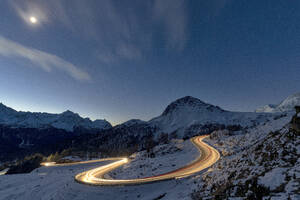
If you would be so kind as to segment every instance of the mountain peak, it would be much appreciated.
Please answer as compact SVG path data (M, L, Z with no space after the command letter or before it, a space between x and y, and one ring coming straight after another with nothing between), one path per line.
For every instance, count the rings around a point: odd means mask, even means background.
M0 108L9 108L1 102L0 103Z
M67 110L62 113L61 114L65 116L68 116L77 115L77 114L69 110Z
M176 100L167 106L167 107L164 111L162 115L166 115L181 107L204 107L213 106L211 105L206 103L197 98L190 96L186 96L181 98L180 98Z
M178 103L187 104L192 104L196 103L205 104L204 102L197 98L190 96L187 96L180 98L174 101L174 102Z
M0 112L5 112L6 114L11 113L16 113L17 111L5 105L1 102L0 103Z

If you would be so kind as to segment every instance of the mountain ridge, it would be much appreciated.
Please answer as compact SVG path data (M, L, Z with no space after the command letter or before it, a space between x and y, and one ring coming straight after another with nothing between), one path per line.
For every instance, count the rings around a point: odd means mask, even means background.
M93 121L89 118L85 118L81 117L78 113L75 113L69 110L65 111L61 113L57 114L42 112L31 112L17 111L7 106L0 102L0 124L18 127L31 128L47 128L51 127L73 132L75 128L81 127L87 129L99 129L99 130L111 128L112 127L110 123L104 119L105 120L95 120Z

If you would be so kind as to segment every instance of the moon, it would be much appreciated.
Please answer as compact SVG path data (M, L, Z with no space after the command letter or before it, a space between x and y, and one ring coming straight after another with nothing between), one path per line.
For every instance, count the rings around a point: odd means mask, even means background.
M37 22L37 18L33 16L32 15L29 19L32 24L36 24Z

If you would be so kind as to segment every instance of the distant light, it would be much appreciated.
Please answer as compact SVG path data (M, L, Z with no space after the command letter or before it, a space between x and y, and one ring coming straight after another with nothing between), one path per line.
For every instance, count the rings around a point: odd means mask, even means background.
M53 166L57 163L55 162L44 162L40 164L43 166L47 166L45 167L52 166Z
M30 21L32 24L36 24L37 22L37 21L36 17L32 16L30 17Z

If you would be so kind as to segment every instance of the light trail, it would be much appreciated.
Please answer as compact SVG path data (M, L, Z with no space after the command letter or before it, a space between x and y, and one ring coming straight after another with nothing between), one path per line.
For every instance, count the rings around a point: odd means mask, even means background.
M199 149L200 155L196 160L189 164L183 167L173 171L158 175L149 177L134 179L121 180L113 179L108 179L104 178L104 175L113 170L129 162L128 158L110 158L90 161L86 161L74 163L70 164L82 164L103 161L114 160L118 161L99 167L80 173L75 176L75 180L80 183L92 185L107 185L111 186L116 185L133 185L149 183L153 182L166 180L183 178L189 176L193 174L201 171L209 167L219 160L220 156L219 152L215 149L202 141L202 140L209 136L198 136L191 139L192 143ZM58 166L71 165L69 164L52 164L43 163L43 165L48 166Z
M97 163L95 162L111 161L125 159L129 160L127 158L119 157L115 157L113 158L106 158L94 160L82 161L78 162L64 163L48 162L42 162L40 165L48 167L59 166L66 166L82 164Z

